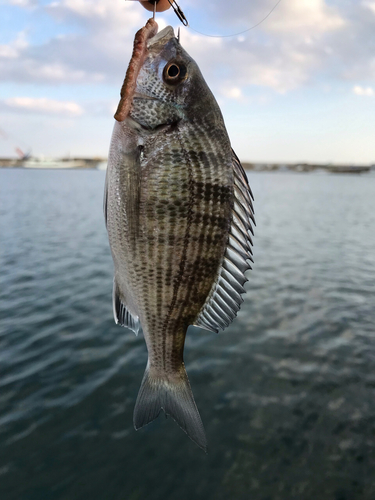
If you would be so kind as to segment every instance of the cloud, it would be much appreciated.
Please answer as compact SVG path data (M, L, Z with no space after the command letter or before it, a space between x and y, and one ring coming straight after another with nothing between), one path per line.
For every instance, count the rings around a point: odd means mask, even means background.
M17 111L39 113L45 114L60 115L74 117L81 116L84 112L83 108L78 103L70 101L60 101L52 99L44 98L16 97L4 99L3 105L8 109Z
M233 38L208 38L188 30L182 30L182 44L197 61L214 92L220 92L229 99L238 98L228 94L228 89L237 88L243 94L253 86L267 87L276 92L284 93L311 83L318 78L339 80L361 81L375 77L375 57L371 41L375 28L375 18L372 14L373 0L338 2L323 0L283 0L266 20L254 30ZM104 83L120 87L131 55L134 33L144 24L145 12L134 2L99 0L59 0L39 7L56 25L56 34L38 45L29 43L21 32L14 41L7 45L0 45L0 81L53 84L75 83L85 85L92 83ZM186 15L190 4L202 10L211 24L215 21L215 26L203 31L225 33L235 32L257 23L274 7L276 0L255 0L251 2L231 0L231 9L224 0L202 3L195 0L186 0ZM60 27L68 26L76 32L61 35ZM11 0L19 5L29 5L32 0ZM165 24L164 17L159 16L158 21L161 29Z
M355 82L375 79L375 56L373 43L375 28L375 0L347 0L343 3L339 0L283 0L260 26L241 35L247 39L240 45L232 38L225 38L218 55L208 50L204 61L213 76L212 80L215 86L219 76L225 79L225 87L229 86L231 78L236 77L236 83L243 91L250 90L252 85L267 87L277 92L285 93L306 85L314 85L325 80L333 84L346 81ZM205 33L218 33L225 34L236 33L257 23L273 8L277 0L268 0L248 2L241 0L231 0L231 9L225 1L205 4L205 9L208 13ZM226 71L218 75L216 67L226 65ZM201 37L198 43L203 47L207 46L206 38ZM194 0L198 8L198 0Z
M219 39L220 45L214 53L208 45L212 39L203 37L187 39L187 47L191 54L204 54L199 63L208 69L208 74L212 75L213 86L228 88L233 87L233 79L236 79L235 85L243 92L253 86L267 87L279 93L289 92L312 81L318 73L323 71L332 72L337 53L332 47L334 37L341 38L348 23L344 11L330 6L323 0L283 0L266 20L254 30L249 31L238 37ZM238 32L257 23L268 14L275 5L276 0L268 0L248 2L241 0L231 0L231 9L226 2L215 2L215 6L206 4L205 7L215 21L221 25L220 29L207 28L204 32L226 34ZM342 68L334 67L339 72ZM182 42L185 44L185 34Z
M8 45L2 44L0 44L0 58L8 59L10 58L14 58L18 57L18 53L17 49L9 44Z
M203 72L212 83L215 90L237 87L243 92L245 87L253 85L266 86L280 92L286 92L306 83L316 69L328 56L321 47L323 34L339 29L344 21L335 10L326 6L323 0L284 0L266 21L256 30L236 39L209 38L184 30L182 34L183 45L197 61ZM13 57L11 64L2 62L0 53L0 78L4 81L16 81L46 83L64 83L117 82L120 86L131 54L134 33L144 22L143 10L135 7L135 3L121 0L59 0L44 7L45 12L58 23L80 27L80 33L53 37L40 45L15 48L14 45L3 48L4 56ZM261 19L274 5L273 0L244 3L238 0L234 0L229 13L225 1L214 4L231 27L241 13L241 19ZM165 23L160 15L158 19L161 29ZM204 7L210 11L212 5L208 4ZM233 74L238 80L233 86Z
M362 2L363 7L364 7L370 10L374 15L375 13L375 2L374 0L370 1L366 0Z
M17 6L24 8L32 8L37 6L37 0L9 0L9 4Z
M371 97L375 95L374 89L371 87L367 87L365 88L358 85L355 85L353 89L353 93L360 96L369 96Z
M0 46L0 81L31 83L80 83L85 84L105 81L110 82L117 78L120 86L132 51L134 34L144 23L140 9L136 9L120 0L109 1L105 0L64 0L45 5L40 5L37 13L49 16L52 27L55 23L55 34L42 43L34 44L20 44L22 33L11 43ZM68 26L70 34L62 34Z
M24 31L20 31L17 35L14 40L13 40L8 44L0 44L0 59L13 59L19 57L23 50L25 50L29 45Z
M233 86L235 87L225 87L221 89L221 93L227 98L235 100L240 101L244 100L244 96L242 91L241 88L237 87Z
M282 33L286 33L293 36L297 36L309 34L315 36L342 28L346 25L346 21L337 9L328 6L324 0L290 0L282 2L265 23L264 30Z
M143 25L149 14L135 2L120 0L6 0L9 25L2 35L0 47L0 78L7 100L0 101L1 111L7 111L7 119L17 131L22 126L24 137L34 136L31 142L39 145L41 152L47 147L71 148L70 143L77 142L77 151L85 142L88 150L100 143L91 139L92 126L97 126L99 138L110 123L131 54L135 32ZM296 97L300 106L312 110L315 97L326 88L331 88L332 102L342 102L337 108L344 114L343 88L349 88L354 95L371 97L375 92L375 57L374 44L375 22L375 0L282 0L270 16L255 29L231 38L209 38L182 27L182 45L197 62L213 93L218 96L231 117L241 108L250 115L255 107L249 106L264 98L269 103L285 105L287 101L293 105L293 90L302 89ZM197 0L182 0L181 5L192 27L204 32L225 35L242 31L261 21L275 5L278 0L230 0L216 0L212 2ZM74 132L53 144L55 136L52 127L75 123ZM156 17L161 29L166 23L178 26L178 20L171 10ZM42 138L37 124L41 124L51 139ZM245 135L252 124L250 119L243 126ZM292 94L284 99L277 94ZM311 99L300 99L311 94Z
M240 0L231 0L229 10L227 1L218 1L204 7L209 13L209 20L214 19L216 23L221 25L222 34L227 34L257 25L257 30L269 31L291 35L311 33L315 34L335 30L346 24L339 8L329 6L325 0L283 0L276 5L277 0L262 0L247 2ZM195 0L196 6L201 2Z
M183 45L197 62L209 84L214 90L219 91L236 87L243 93L245 89L254 86L267 87L277 92L284 93L300 86L307 82L322 60L315 50L304 42L298 44L282 39L278 42L275 38L259 42L256 35L249 36L245 41L235 38L227 39L209 38L202 41L202 37L188 33L183 33ZM234 97L227 94L230 99Z

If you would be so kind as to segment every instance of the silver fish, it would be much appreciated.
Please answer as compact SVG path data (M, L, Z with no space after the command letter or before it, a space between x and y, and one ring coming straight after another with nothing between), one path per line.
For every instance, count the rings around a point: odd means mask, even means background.
M104 199L104 211L114 266L113 309L116 322L137 332L142 327L148 351L148 362L134 410L134 425L137 430L154 420L162 410L173 418L196 444L206 450L205 431L193 397L183 360L184 343L188 326L193 325L215 332L225 329L236 315L243 300L245 274L252 260L251 239L253 216L252 194L244 171L231 146L220 110L197 65L181 46L170 25L157 34L157 24L152 19L136 34L133 53L121 92L110 148Z

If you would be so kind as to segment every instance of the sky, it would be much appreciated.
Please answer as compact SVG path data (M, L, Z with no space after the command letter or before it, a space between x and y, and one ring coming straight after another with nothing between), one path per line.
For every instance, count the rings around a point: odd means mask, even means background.
M160 29L169 24L176 28L181 25L181 44L196 61L221 108L233 147L243 162L301 162L375 164L375 0L282 0L268 17L257 27L240 35L218 38L204 36L193 30L212 35L233 35L260 23L276 4L278 0L177 0L189 22L190 28L183 27L171 9L156 16ZM15 146L36 156L107 156L120 90L131 54L135 31L144 25L150 14L135 1L111 0L0 0L0 157L15 156Z

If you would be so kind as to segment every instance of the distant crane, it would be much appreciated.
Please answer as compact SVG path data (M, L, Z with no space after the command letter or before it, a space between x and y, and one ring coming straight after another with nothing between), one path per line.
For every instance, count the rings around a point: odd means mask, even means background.
M17 155L20 160L25 160L29 159L31 155L31 151L32 151L30 147L28 147L24 144L26 147L24 148L26 152L23 151L20 147L15 144L15 142L22 142L20 141L16 141L13 136L12 136L8 134L1 128L0 129L0 136L4 138L4 139L13 143L14 144L13 146L15 151Z

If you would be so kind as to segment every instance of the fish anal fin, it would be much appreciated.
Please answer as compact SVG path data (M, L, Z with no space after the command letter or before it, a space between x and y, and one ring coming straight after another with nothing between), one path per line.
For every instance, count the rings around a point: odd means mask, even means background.
M114 280L113 285L113 311L114 317L116 324L126 327L134 331L137 336L140 329L140 324L139 317L132 313L121 298L117 287L116 280Z
M195 443L206 452L207 450L207 443L204 429L191 389L185 368L183 362L178 372L172 374L168 374L151 367L148 363L146 368L141 387L139 391L134 411L134 426L137 431L157 418L162 408L166 415L170 415L190 438Z

